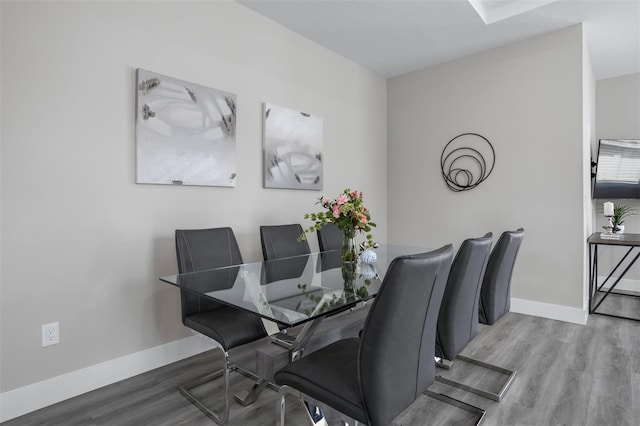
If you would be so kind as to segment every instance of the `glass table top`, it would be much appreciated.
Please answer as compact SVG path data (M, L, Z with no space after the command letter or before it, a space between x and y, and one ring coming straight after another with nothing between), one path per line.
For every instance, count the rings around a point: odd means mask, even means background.
M289 327L320 317L344 310L362 301L368 300L377 294L387 269L393 259L400 256L427 252L431 250L426 248L389 245L382 245L375 250L377 261L372 264L359 263L343 265L340 250L317 253L262 262L250 263L194 272L160 277L161 281L177 286L183 290L193 292L216 301L254 313L264 318Z

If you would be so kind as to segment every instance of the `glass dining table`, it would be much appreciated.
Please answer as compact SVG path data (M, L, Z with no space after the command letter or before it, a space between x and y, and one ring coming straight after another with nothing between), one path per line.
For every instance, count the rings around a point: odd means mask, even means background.
M161 277L161 281L227 305L253 313L263 318L265 327L273 342L288 349L292 360L299 356L306 343L323 319L353 307L374 297L379 290L386 271L393 259L399 256L429 252L428 248L402 246L384 244L374 250L376 261L372 263L342 263L340 250L315 253L267 261L250 263ZM284 330L302 324L302 330L295 336L288 335Z

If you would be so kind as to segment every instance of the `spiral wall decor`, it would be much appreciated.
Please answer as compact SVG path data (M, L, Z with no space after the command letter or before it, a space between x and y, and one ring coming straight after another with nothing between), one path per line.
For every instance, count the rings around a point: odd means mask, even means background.
M442 174L446 184L453 192L459 192L473 189L489 177L495 165L495 150L487 138L475 133L463 133L450 140L444 148L441 157L441 162Z

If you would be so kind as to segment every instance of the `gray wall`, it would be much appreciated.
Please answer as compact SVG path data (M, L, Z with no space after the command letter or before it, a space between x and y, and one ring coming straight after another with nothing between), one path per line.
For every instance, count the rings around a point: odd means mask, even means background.
M582 119L588 119L588 108L583 109L583 54L582 26L574 27L391 79L388 83L389 237L391 242L438 245L451 242L457 247L463 239L492 231L496 239L502 231L524 227L526 233L512 281L512 297L582 309L584 300L585 264L584 174L588 172L583 157L585 142ZM476 132L488 138L496 150L496 166L490 178L469 192L454 193L445 186L440 169L440 155L446 143L455 136L467 132Z
M158 281L159 276L176 273L173 233L176 228L233 226L246 261L261 259L258 225L303 222L302 213L315 210L320 194L336 195L346 187L364 191L366 202L379 226L376 239L386 241L386 81L315 44L233 2L1 2L2 69L2 147L1 338L0 393L188 336L180 321L178 291ZM134 130L135 69L139 67L238 95L237 188L135 185ZM262 189L262 105L265 101L311 113L324 119L324 192ZM60 321L61 344L41 348L41 324Z
M599 138L634 139L640 139L640 73L626 75L597 81L596 88L597 112L597 133Z
M583 223L583 236L582 241L586 241L593 232L594 227L593 218L593 201L591 198L591 148L596 138L596 83L587 44L585 35L583 30L583 43L582 47L583 55L583 90L582 94L583 114L583 130L582 159L582 191L583 207L582 211ZM589 275L589 253L588 246L585 242L583 245L583 252L584 266L582 270L583 274L583 309L588 313L588 303L589 293L588 289ZM585 323L588 317L584 317Z

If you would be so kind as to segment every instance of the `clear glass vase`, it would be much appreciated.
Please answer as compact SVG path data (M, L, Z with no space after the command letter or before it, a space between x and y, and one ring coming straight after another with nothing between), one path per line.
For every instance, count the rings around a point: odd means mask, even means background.
M344 283L344 296L349 299L355 296L356 292L356 271L357 263L353 261L343 261L341 270Z
M343 241L341 254L342 260L342 274L344 282L344 295L349 298L354 297L355 295L355 289L356 273L358 252L356 240L356 233L354 229L343 230Z
M355 238L356 234L355 230L347 229L349 230L343 230L342 258L343 262L356 262L358 254L356 239Z

